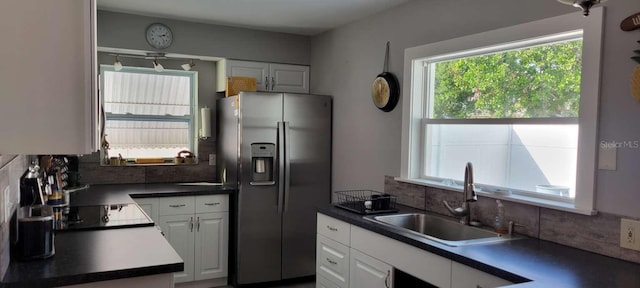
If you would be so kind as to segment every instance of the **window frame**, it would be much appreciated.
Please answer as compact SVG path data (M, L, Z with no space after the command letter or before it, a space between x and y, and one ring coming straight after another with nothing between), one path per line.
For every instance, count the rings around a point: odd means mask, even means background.
M114 66L106 64L101 64L99 74L99 87L100 91L104 91L104 72L118 72L163 75L189 77L190 87L190 116L184 116L160 115L117 114L107 113L104 109L104 104L105 98L103 94L105 92L100 92L100 96L99 103L102 116L101 119L102 127L106 124L107 118L121 120L146 121L175 122L184 122L188 123L189 129L189 143L190 151L196 156L198 152L198 121L199 117L198 100L198 75L197 71L186 71L166 69L161 72L157 72L153 68L137 67L124 67L119 71L115 71ZM174 157L164 157L164 164L175 165L174 161ZM138 164L129 161L126 166L149 165L151 164ZM104 149L100 147L101 160L104 156ZM105 167L109 164L100 162ZM103 127L102 135L105 131ZM130 160L136 158L126 158ZM192 163L197 165L197 162Z
M406 49L404 58L403 105L403 113L401 157L401 175L395 180L456 191L463 191L456 183L448 183L421 178L422 162L425 144L422 137L425 121L434 124L445 120L425 119L428 109L426 96L428 87L424 63L425 58L437 58L443 55L463 55L483 49L494 50L496 46L505 45L546 37L553 35L558 36L575 31L581 30L583 40L580 109L577 121L579 125L577 161L576 195L574 200L569 202L528 193L509 194L486 192L479 192L485 196L589 215L595 214L595 184L597 168L598 136L598 108L600 89L600 76L604 7L594 8L589 18L577 13L568 14L494 30ZM531 119L472 119L446 120L448 124L484 123L489 124L517 124L530 123L543 124L547 121L559 122L546 118L533 118ZM560 121L575 122L575 118L566 118Z

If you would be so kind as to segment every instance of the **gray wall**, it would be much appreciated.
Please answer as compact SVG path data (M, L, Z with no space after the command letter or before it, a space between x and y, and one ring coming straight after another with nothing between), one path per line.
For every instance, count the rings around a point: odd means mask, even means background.
M158 18L103 11L98 11L97 31L98 37L97 41L99 47L123 48L153 51L152 47L147 44L145 36L145 30L151 23L162 22L170 27L174 36L174 43L163 52L248 60L309 65L310 38L306 36L269 32L247 29Z
M385 113L375 108L370 99L370 83L382 69L385 41L391 41L389 67L402 83L404 49L412 47L568 13L579 13L575 8L552 1L498 0L477 1L463 0L414 0L406 4L314 37L311 44L311 93L334 95L333 168L333 190L360 188L383 190L384 175L400 175L402 100L393 112ZM624 32L619 29L620 21L640 9L640 2L636 0L618 0L605 3L604 55L602 73L600 140L609 141L640 140L640 129L636 128L640 118L640 105L631 96L629 86L630 76L636 64L629 59L633 50L640 48L636 42L640 37L637 32ZM598 171L597 182L597 210L622 215L640 217L640 211L637 207L639 194L640 180L636 172L640 162L640 149L623 148L618 150L618 171Z

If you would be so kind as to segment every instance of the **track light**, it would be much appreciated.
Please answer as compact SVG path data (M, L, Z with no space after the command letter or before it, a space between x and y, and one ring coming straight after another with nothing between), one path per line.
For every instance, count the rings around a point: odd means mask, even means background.
M595 5L600 4L607 1L608 0L556 0L559 2L564 4L571 5L582 10L584 16L588 16L590 11L589 10Z
M181 65L182 69L186 71L190 71L192 67L196 66L195 65L192 58L191 60L190 58L190 62L188 63L183 64Z
M155 58L153 62L154 70L157 72L162 72L164 71L164 67L160 64L157 62L157 58Z
M121 71L123 67L123 66L119 59L119 55L116 55L115 57L115 61L113 65L114 66L114 70L117 71Z

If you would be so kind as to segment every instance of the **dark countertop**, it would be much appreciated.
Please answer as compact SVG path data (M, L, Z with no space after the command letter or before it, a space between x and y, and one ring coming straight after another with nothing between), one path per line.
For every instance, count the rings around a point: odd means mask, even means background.
M115 204L134 203L133 198L160 197L186 196L199 195L226 194L231 194L235 193L235 188L226 186L216 185L184 185L190 183L156 183L152 184L113 184L91 185L88 189L70 192L70 201L71 205L79 206L90 205L104 205Z
M339 208L327 205L318 208L318 212L380 234L444 257L518 284L508 286L513 288L548 287L561 287L565 288L578 287L586 288L617 287L640 287L640 264L625 261L546 241L532 238L519 239L495 244L475 245L456 247L447 246L418 236L391 228L363 219L362 216ZM400 207L402 212L425 212L407 207Z
M48 259L23 262L11 260L0 287L48 287L77 284L182 271L184 267L183 261L162 235L156 227L128 228L57 233L55 237L55 255ZM173 183L164 184L130 184L92 185L87 189L70 193L70 203L75 206L135 203L132 197L160 197L223 194L231 194L235 192L234 188L220 186L180 185Z

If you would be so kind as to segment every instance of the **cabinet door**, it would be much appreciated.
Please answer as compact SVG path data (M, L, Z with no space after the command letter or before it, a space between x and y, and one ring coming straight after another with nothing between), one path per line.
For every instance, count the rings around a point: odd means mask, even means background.
M269 75L271 84L270 91L276 92L299 93L309 93L309 66L280 64L270 64L269 69Z
M195 280L199 280L224 277L227 277L228 241L228 231L229 219L228 212L210 213L196 214L195 253Z
M62 0L58 1L18 0L3 0L0 12L0 27L4 27L0 49L2 64L0 68L0 86L2 90L0 110L0 133L3 137L0 154L87 154L97 150L96 93L97 77L95 43L95 1Z
M349 270L350 276L350 288L393 288L393 267L381 261L360 252L354 249L350 249L350 266Z
M134 200L143 210L151 219L153 221L158 224L158 198L135 198Z
M194 281L194 222L194 214L189 215L181 215L159 216L159 225L165 237L172 246L184 261L184 272L177 272L174 274L176 283Z
M267 82L264 80L267 80L269 71L269 64L262 62L243 61L233 60L226 60L226 76L230 76L251 77L256 78L257 91L269 91L269 87L267 87Z
M452 264L452 283L451 287L454 288L489 288L505 286L513 284L513 283L503 279L481 271L453 261Z

